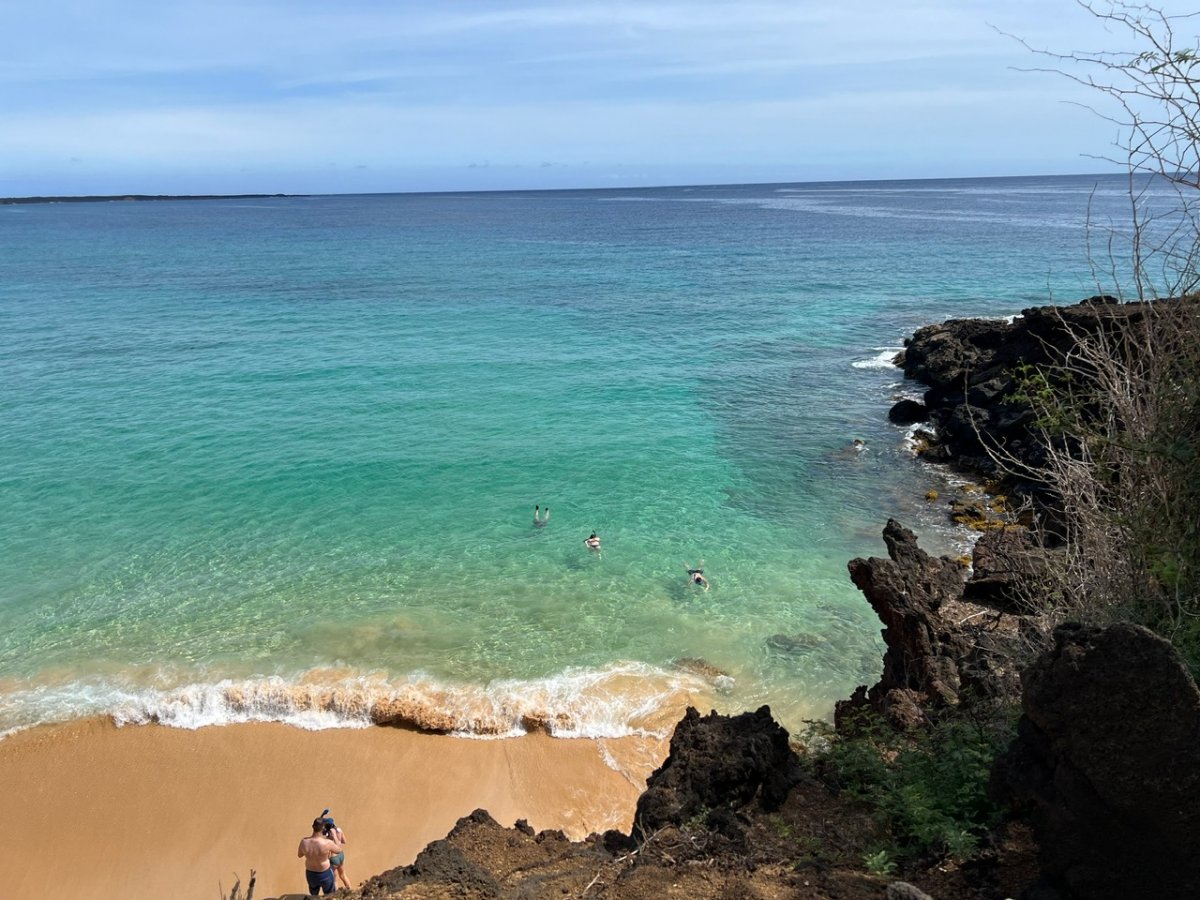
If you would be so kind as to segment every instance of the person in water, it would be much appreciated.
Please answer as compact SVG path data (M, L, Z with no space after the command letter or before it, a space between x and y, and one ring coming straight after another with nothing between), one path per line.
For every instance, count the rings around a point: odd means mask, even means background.
M686 564L685 565L690 583L702 587L706 593L709 589L709 584L703 574L703 567L704 563L701 559L697 568L693 568Z
M548 524L550 517L550 510L548 506L544 511L540 511L540 505L535 505L535 511L533 519L533 523L535 527L544 527Z
M601 544L600 539L594 531L590 535L584 542L587 547L591 550L599 551L601 548Z
M851 443L838 449L834 455L839 458L846 459L863 458L868 448L865 441L861 439L855 438Z

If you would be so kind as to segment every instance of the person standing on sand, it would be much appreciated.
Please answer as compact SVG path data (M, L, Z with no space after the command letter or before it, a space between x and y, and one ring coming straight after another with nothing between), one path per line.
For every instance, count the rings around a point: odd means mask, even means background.
M344 872L345 853L344 848L347 842L345 835L341 828L337 826L333 818L329 817L327 809L323 816L324 827L323 835L336 842L339 846L339 851L329 859L330 865L345 888L350 891L351 887Z
M335 875L330 861L340 850L339 843L324 836L325 820L322 816L313 821L313 830L312 835L300 841L297 856L305 859L305 868L308 887L310 896L317 896L322 893L327 895L335 893L336 887Z

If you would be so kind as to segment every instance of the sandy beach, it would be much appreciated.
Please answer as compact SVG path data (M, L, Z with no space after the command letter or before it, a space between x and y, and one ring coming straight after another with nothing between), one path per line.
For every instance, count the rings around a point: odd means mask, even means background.
M26 730L0 741L0 784L4 785L12 832L19 836L20 860L7 877L6 896L82 900L114 897L214 900L252 869L257 871L256 899L303 895L305 878L295 850L315 815L328 805L348 837L346 872L354 886L386 869L409 863L428 842L444 836L458 818L482 806L504 826L524 817L536 829L561 829L574 838L609 828L628 828L645 778L665 757L666 740L635 737L612 740L556 739L540 734L501 740L470 740L381 727L310 732L279 724L245 724L187 730L157 726L116 727L104 718Z

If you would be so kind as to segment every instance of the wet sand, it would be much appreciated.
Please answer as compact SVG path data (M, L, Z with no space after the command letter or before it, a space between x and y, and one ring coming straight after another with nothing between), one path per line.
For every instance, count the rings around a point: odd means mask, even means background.
M348 836L346 873L354 887L370 876L411 861L426 844L445 835L457 819L482 806L504 826L524 817L536 830L560 828L574 838L609 828L628 829L645 779L667 753L665 738L556 739L540 734L502 740L469 740L380 727L309 732L279 724L228 725L192 731L156 726L118 728L103 718L23 731L0 741L0 782L21 862L9 868L5 896L63 898L170 897L174 900L214 900L230 890L237 874L245 881L257 870L256 899L304 894L303 862L296 858L297 844L326 805Z

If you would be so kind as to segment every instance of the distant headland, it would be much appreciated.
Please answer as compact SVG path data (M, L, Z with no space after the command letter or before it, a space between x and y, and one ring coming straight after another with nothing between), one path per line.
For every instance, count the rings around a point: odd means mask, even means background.
M127 194L123 195L50 196L41 196L0 198L0 205L60 203L139 201L190 200L228 200L280 198L300 195L276 194L195 195L160 195Z

